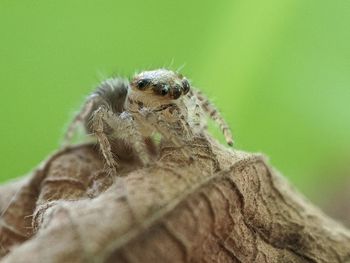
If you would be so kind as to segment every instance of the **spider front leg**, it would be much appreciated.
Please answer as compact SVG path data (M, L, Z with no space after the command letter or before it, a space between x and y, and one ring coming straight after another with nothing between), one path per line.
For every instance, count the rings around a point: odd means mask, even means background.
M234 140L230 129L224 118L222 117L220 113L216 108L200 91L192 90L191 91L191 95L196 97L198 100L205 113L218 125L225 138L227 144L231 146L233 145Z
M141 133L139 128L132 115L125 111L118 116L114 116L114 121L110 124L113 130L113 137L122 139L128 143L134 150L137 154L139 158L144 166L148 166L150 164L150 160L148 150L145 143L145 138Z
M156 112L151 110L147 108L142 108L140 112L142 117L145 118L145 121L140 120L149 128L152 129L156 129L156 131L160 133L162 137L163 137L169 142L173 143L176 147L181 148L182 153L187 159L192 160L192 158L189 154L184 148L186 144L184 140L184 138L180 138L178 133L175 132L172 125L174 123L169 123L164 117L161 112Z
M113 177L114 178L117 174L117 169L119 166L117 162L115 161L112 150L111 146L110 141L109 141L104 128L104 122L108 122L107 121L110 117L112 113L105 107L101 106L93 113L92 117L92 121L91 128L99 143L102 154L111 173Z
M150 162L149 154L145 145L144 138L140 132L138 127L133 118L129 113L124 111L120 114L115 113L103 106L101 106L94 113L92 121L92 131L97 138L101 146L101 150L104 157L108 166L112 171L116 171L119 165L115 160L117 156L113 151L109 138L115 139L119 139L127 143L134 151L137 155L141 162L143 166L148 166ZM107 126L109 131L107 135L106 131L105 126ZM123 152L118 152L118 154L123 154Z

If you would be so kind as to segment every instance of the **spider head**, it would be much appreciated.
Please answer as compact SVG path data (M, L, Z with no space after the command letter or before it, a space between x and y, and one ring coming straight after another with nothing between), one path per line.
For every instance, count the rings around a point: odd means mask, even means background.
M132 79L131 84L131 88L134 90L141 91L152 94L172 100L175 100L188 93L190 89L190 85L187 79L181 75L169 70L163 69L159 69L157 70L149 71L145 71L138 74Z

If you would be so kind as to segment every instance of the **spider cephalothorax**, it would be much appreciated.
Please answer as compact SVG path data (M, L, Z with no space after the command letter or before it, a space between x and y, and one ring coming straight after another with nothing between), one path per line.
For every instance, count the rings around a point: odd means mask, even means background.
M149 152L144 141L151 141L154 133L160 134L163 140L173 144L177 147L183 147L187 142L197 136L203 136L203 132L206 128L206 119L203 115L204 112L211 118L218 123L229 145L233 143L232 137L229 127L216 109L200 92L191 88L187 79L180 74L164 69L150 71L145 71L135 75L130 82L121 78L113 78L103 81L95 91L89 96L82 109L77 115L68 129L65 138L65 144L70 141L74 133L75 128L79 123L83 123L88 133L95 136L111 173L117 175L118 161L119 154L124 150L119 151L112 147L113 142L122 142L113 145L125 145L134 152L133 156L137 156L144 166L150 162ZM187 155L186 151L182 150L183 154Z

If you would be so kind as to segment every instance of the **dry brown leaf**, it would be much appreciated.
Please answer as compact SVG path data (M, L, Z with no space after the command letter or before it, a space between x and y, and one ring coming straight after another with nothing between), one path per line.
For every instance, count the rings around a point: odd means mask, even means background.
M188 146L195 161L191 162L184 158L179 150L162 145L161 158L150 167L142 168L131 162L123 162L119 177L113 181L104 171L104 165L96 147L89 145L77 146L54 154L38 169L21 181L2 186L0 190L0 208L2 212L0 230L0 251L3 258L1 263L20 262L328 262L350 262L350 232L328 217L302 197L284 178L267 165L264 156L229 150L212 140L202 138Z

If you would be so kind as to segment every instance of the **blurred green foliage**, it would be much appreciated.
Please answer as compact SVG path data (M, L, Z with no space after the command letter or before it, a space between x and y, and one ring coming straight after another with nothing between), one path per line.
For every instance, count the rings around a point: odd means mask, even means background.
M350 47L350 1L300 0L277 0L259 1L239 0L205 1L196 0L160 1L67 0L57 1L45 0L27 1L0 0L0 97L1 139L0 143L1 163L1 181L26 173L57 148L67 123L84 98L103 77L119 74L128 77L138 70L165 67L176 69L183 66L182 72L214 100L234 130L237 148L249 151L266 152L273 164L306 194L314 198L325 198L322 189L346 175L343 169L334 170L334 165L346 167L350 154Z

